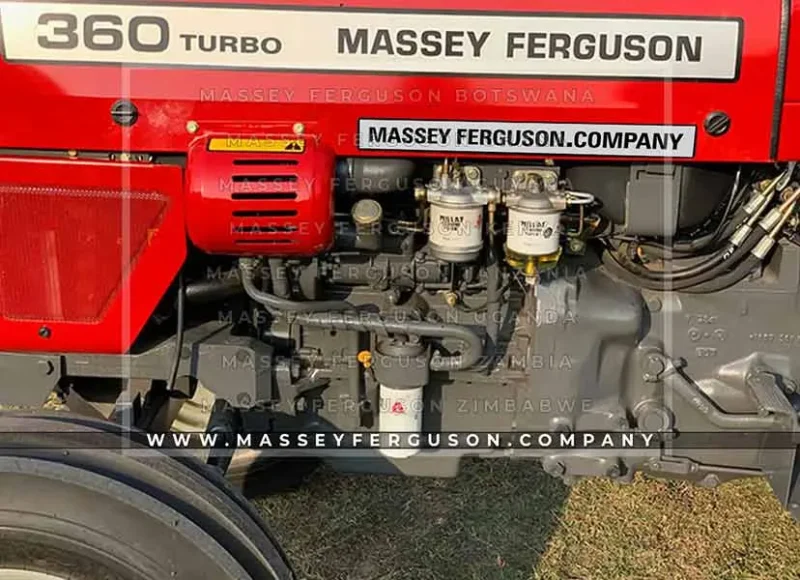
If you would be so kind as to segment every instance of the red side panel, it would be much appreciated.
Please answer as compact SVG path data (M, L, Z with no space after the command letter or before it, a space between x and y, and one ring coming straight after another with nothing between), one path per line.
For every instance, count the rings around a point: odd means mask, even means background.
M783 93L783 107L780 122L780 138L778 152L778 158L786 161L800 160L800 3L791 3L787 0L784 35L788 35L788 41L785 60L785 87Z
M0 158L0 319L0 351L126 352L173 280L186 255L182 205L182 179L181 168L94 162Z
M782 0L650 0L641 3L628 0L496 0L467 0L456 3L446 0L353 0L343 3L338 0L250 0L246 9L302 8L304 12L323 9L335 14L339 12L391 14L392 23L413 13L415 25L436 28L445 16L474 15L469 25L478 30L485 24L481 15L516 18L536 15L590 18L599 16L672 19L685 21L741 19L743 23L738 77L723 79L679 79L593 78L587 73L559 78L559 73L546 77L483 74L474 76L457 72L429 74L382 71L325 73L305 65L300 71L236 70L230 66L243 50L203 68L190 65L169 68L152 59L133 67L99 63L92 54L95 64L44 63L35 59L0 63L0 78L7 89L0 92L0 147L19 147L108 150L130 147L135 150L186 152L194 136L186 132L187 121L197 121L202 132L206 122L245 122L257 126L275 121L304 123L309 133L320 136L336 155L360 155L356 133L359 118L497 121L536 121L558 123L670 124L698 127L695 161L768 161L771 156ZM195 16L177 15L172 23L192 22L199 31L218 31L224 24L207 10L237 8L236 2L203 1L137 4L143 15L166 6L190 7ZM123 95L139 106L140 120L130 129L115 125L108 114L113 103ZM714 138L703 131L704 120L714 111L727 112L733 123L727 135ZM266 18L263 34L284 38L287 52L291 47L287 36L304 27L304 18L297 17L296 27L275 27ZM703 46L709 60L736 58L736 46L721 50L710 41ZM308 50L337 52L334 39L305 36ZM117 2L101 4L108 14L124 4ZM18 42L36 37L33 29ZM83 3L64 3L76 11Z

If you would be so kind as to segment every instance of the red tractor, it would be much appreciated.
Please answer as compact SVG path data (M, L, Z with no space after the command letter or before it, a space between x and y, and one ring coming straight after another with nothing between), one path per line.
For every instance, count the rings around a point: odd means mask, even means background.
M265 478L321 460L341 471L455 477L463 456L538 458L547 472L568 482L593 475L628 482L637 471L711 486L737 477L764 476L795 516L800 512L796 474L800 365L800 178L800 25L800 5L790 0L654 0L640 4L622 0L450 1L327 0L104 2L0 0L0 404L32 408L55 395L69 412L3 411L0 421L0 579L291 579L291 569L253 510L223 479L258 470Z

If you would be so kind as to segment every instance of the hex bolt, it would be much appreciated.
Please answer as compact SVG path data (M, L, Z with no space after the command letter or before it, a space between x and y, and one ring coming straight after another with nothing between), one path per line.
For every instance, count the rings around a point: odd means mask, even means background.
M48 339L51 337L52 333L51 329L47 326L43 326L38 330L38 334L41 338Z
M652 298L647 301L647 307L650 312L656 313L661 311L663 305L660 299L656 298Z
M195 121L191 120L186 123L186 128L187 132L191 134L195 134L199 129L199 124Z
M569 249L571 253L580 255L584 253L586 248L586 244L583 240L576 238L571 238L569 241Z
M302 135L305 131L305 127L303 123L298 122L293 125L293 132L297 135Z
M467 166L464 171L466 179L472 183L476 183L480 181L481 175L479 168L472 166Z

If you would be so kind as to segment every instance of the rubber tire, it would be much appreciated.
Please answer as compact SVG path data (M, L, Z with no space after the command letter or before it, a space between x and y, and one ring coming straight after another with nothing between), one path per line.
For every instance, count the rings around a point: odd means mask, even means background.
M218 580L288 580L294 577L286 558L266 529L254 508L217 473L188 455L172 456L132 442L125 448L138 453L120 452L123 442L118 425L63 413L30 413L0 412L0 431L16 433L12 444L6 436L0 452L0 568L32 570L74 580L192 580L203 578ZM119 441L119 449L58 449L67 432Z

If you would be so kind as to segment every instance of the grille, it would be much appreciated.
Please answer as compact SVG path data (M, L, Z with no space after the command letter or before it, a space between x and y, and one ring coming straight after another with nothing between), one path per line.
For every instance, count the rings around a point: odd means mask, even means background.
M98 323L110 302L119 290L123 279L160 224L169 199L157 193L6 185L0 185L0 227L3 242L0 246L0 315L7 319L64 322Z

